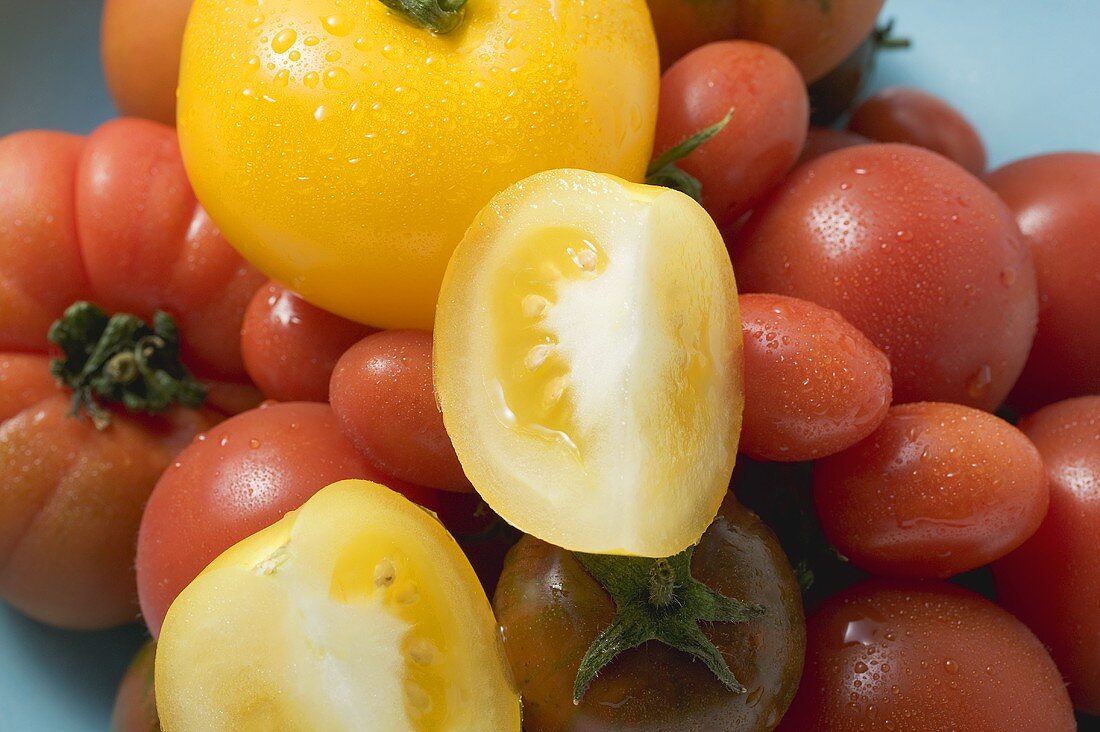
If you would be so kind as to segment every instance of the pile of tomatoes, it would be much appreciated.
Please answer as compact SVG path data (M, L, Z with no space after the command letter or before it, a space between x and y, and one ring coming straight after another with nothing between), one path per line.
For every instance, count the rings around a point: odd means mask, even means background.
M948 103L914 89L885 89L851 109L876 53L904 44L875 24L882 0L717 0L173 0L107 0L103 22L104 70L123 117L84 137L32 130L0 138L0 597L25 614L58 627L93 630L143 620L152 637L118 690L115 730L916 730L1073 730L1076 713L1100 715L1100 577L1090 544L1100 522L1100 154L1060 152L989 170L980 134Z

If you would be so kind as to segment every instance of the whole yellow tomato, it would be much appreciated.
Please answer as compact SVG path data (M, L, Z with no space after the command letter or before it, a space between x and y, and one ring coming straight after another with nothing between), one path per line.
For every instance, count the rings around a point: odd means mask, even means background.
M186 32L181 67L178 126L185 162L198 196L228 239L255 265L317 305L348 318L386 328L431 328L438 291L449 257L477 212L495 193L532 174L550 168L579 167L640 181L650 157L656 116L659 70L657 50L645 0L467 0L457 27L445 33L432 32L378 0L196 0ZM422 7L438 7L438 0L389 0Z

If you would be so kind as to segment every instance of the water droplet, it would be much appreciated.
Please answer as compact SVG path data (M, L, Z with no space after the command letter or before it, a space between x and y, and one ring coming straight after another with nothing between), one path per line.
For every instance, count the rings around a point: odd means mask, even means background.
M909 242L913 240L914 236L912 232L908 230L899 230L896 234L897 240L905 242Z
M360 51L365 51L369 46L368 40L364 37L360 37L355 40L354 45L355 48Z
M966 389L968 394L971 398L978 399L982 398L988 393L992 379L992 373L990 365L984 363L976 373L969 378L966 383Z
M271 47L274 52L278 54L282 54L286 52L293 46L297 39L297 32L291 29L284 29L275 35L271 43Z
M314 111L313 115L315 120L319 122L323 121L327 114L327 112L324 105L319 105Z
M261 441L255 438L251 438L249 442L250 449L258 449L261 445Z
M342 37L350 34L354 26L354 21L350 16L343 14L335 14L320 18L326 31L335 36Z
M285 69L276 72L273 78L273 85L276 87L286 87L289 82L289 71Z
M288 57L292 62L296 62L301 59L301 54L298 50L294 50L289 53Z
M944 669L947 673L952 674L958 674L958 665L956 661L949 659L944 662Z
M249 72L254 72L258 71L260 64L260 59L255 56L251 56L246 63Z
M853 671L858 674L866 673L869 669L868 665L864 661L860 660L855 663L853 667Z
M305 75L303 82L305 86L312 89L316 87L320 82L320 77L318 73L311 71Z
M1004 286L1012 286L1017 281L1018 277L1017 271L1013 268L1007 268L1000 273L1000 280Z
M324 86L329 89L336 90L346 88L350 82L350 75L346 70L340 67L334 67L327 70L324 75Z
M256 14L250 19L249 23L249 27L254 28L258 27L264 23L265 17L261 14Z
M319 37L313 36L309 36L304 39L304 44L308 47L316 46L320 41Z

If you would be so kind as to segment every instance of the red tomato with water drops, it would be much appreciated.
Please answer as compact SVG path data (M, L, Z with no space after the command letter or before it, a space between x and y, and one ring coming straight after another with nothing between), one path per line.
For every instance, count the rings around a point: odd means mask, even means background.
M471 491L472 487L464 474L444 425L435 397L432 378L432 334L420 331L385 331L367 337L351 348L341 357L332 375L330 395L333 410L346 437L387 473L414 483L451 491Z
M877 92L854 109L847 125L850 131L880 142L906 143L934 151L954 161L975 175L983 175L986 165L985 146L977 130L959 111L940 98L917 89L902 87L891 87Z
M814 459L843 450L870 434L885 417L891 401L890 363L885 356L861 333L836 312L807 301L779 295L753 294L739 297L744 340L746 397L739 449L753 457L766 460L795 461Z
M1100 583L1100 568L1096 556L1096 542L1100 532L1100 396L1090 396L1055 403L1020 421L1020 428L1033 440L1044 461L1050 481L1050 507L1039 530L1019 548L992 566L1000 602L1030 627L1049 649L1069 683L1068 688L1076 707L1090 714L1100 714Z
M869 437L845 451L815 463L812 493L823 531L832 544L856 566L873 573L893 576L944 578L982 566L1016 548L1037 529L1048 507L1048 484L1039 453L1025 435L1010 424L989 413L959 405L940 403L916 403L892 407L886 419Z
M1100 393L1100 329L1097 325L1100 312L1100 153L1057 153L1018 160L991 173L986 180L1013 212L1019 227L1031 245L1037 274L1040 307L1038 329L1029 359L1009 401L1028 411L1063 398Z
M988 410L1000 405L1022 369L1034 335L1038 304L1031 253L1005 206L987 187L960 167L933 152L910 146L875 144L837 150L797 169L755 212L733 243L734 266L742 292L770 292L800 297L836 310L886 353L891 361L895 402L938 401L956 402Z
M782 732L928 732L935 730L964 730L968 732L1005 732L1012 729L1033 732L1069 732L1076 729L1071 703L1059 671L1040 641L1016 618L978 595L947 583L870 580L831 596L807 620L807 660L798 693L778 729Z
M241 332L241 351L248 374L268 398L283 401L324 401L328 400L329 380L337 361L347 349L375 329L342 318L310 304L284 286L270 281L256 291L245 312Z
M808 121L808 96L797 69L787 58L770 46L747 41L725 41L700 47L678 61L662 76L654 157L724 118L732 108L734 114L724 129L676 164L701 182L703 206L721 228L731 224L783 178L797 160L804 143Z
M865 144L870 144L872 140L853 132L823 127L812 127L808 131L806 141L798 161L797 165L805 164L833 151Z

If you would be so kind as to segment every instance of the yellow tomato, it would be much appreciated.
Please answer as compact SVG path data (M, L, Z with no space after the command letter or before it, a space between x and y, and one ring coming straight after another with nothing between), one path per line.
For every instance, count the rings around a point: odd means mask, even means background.
M720 233L700 205L680 192L582 171L565 170L540 173L499 194L477 217L451 260L441 291L434 338L435 385L446 426L466 474L490 507L519 529L558 546L583 552L661 557L675 554L697 541L713 519L727 489L734 464L743 404L741 328L734 275Z
M180 78L178 127L185 163L198 197L227 237L254 265L325 309L375 326L431 328L439 285L449 257L475 214L496 192L537 171L566 166L584 167L640 181L651 154L658 93L658 55L645 0L468 0L463 21L451 32L438 35L415 25L377 0L196 0L185 36Z
M158 640L155 671L156 700L162 726L170 732L260 730L300 731L383 730L520 730L520 706L503 653L497 624L476 576L453 538L430 514L391 490L368 481L352 480L331 484L277 523L230 548L206 568L171 605Z

